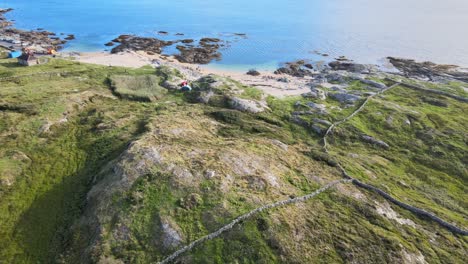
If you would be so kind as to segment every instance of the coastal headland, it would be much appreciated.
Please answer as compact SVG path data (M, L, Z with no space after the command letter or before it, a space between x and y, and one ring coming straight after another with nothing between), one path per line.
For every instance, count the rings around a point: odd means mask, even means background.
M271 71L253 69L238 71L215 67L208 62L220 59L229 42L216 38L184 39L180 32L174 40L122 35L102 45L113 49L109 52L78 52L59 49L74 35L56 35L43 29L28 31L17 29L2 15L12 10L0 10L0 78L0 263L396 263L464 263L468 247L467 200L468 70L459 67L390 57L385 60L389 67L357 63L344 57L330 58L325 63L302 59L284 63ZM6 58L11 51L25 49L49 60L41 65L22 66L16 58ZM178 53L166 55L163 49L174 45ZM181 82L191 86L192 91L181 91ZM52 47L59 52L45 55Z

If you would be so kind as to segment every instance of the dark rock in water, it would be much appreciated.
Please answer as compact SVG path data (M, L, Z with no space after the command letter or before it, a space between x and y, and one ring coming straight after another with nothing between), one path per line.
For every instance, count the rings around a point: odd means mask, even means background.
M192 39L184 39L179 42L181 42L185 44L193 43L195 41Z
M114 42L119 43L132 37L132 35L120 35L120 36L116 38L113 40L111 41Z
M338 61L351 61L348 59L344 56L339 56L339 57L335 59Z
M72 34L70 34L64 39L67 40L74 40L75 38L76 37Z
M13 9L12 8L9 8L5 9L0 9L0 15L5 14L11 11L13 11Z
M278 74L284 74L296 77L303 77L312 75L312 73L308 70L304 69L299 65L289 65L286 67L282 67L278 69L273 73Z
M295 65L293 64L300 65L304 65L305 63L305 61L303 60L299 60L295 62L289 62L286 64Z
M341 70L350 72L361 73L368 73L370 72L370 68L367 66L363 64L360 64L354 63L350 61L332 61L334 62L330 62L329 65L333 70Z
M113 46L115 45L114 42L109 42L104 45L106 46L110 46L108 47Z
M183 36L185 34L181 33L177 33L174 35L179 36Z
M234 35L239 36L245 36L248 34L242 33L234 33Z
M219 46L211 46L191 47L187 47L179 45L176 47L181 53L175 56L176 59L181 62L195 64L207 64L211 62L211 61L215 59L220 60L222 55L218 51Z
M59 49L62 44L66 43L66 41L62 40L58 37L50 37L56 35L55 33L47 31L26 31L14 28L8 27L11 26L11 22L2 20L6 22L0 22L1 37L11 39L12 49L21 49L20 43L27 43L27 44L35 47L33 51L37 54L47 54L48 49L52 48ZM2 14L0 14L0 18L3 19Z
M118 38L120 45L112 49L110 53L117 53L129 50L136 51L141 51L152 52L158 54L162 53L162 48L175 44L173 41L165 41L154 38L140 37L124 35L123 39L122 36Z
M35 30L39 31L43 31L45 29L43 28L38 28Z
M253 76L257 76L261 75L260 72L259 72L256 70L252 69L250 70L245 74Z
M441 79L454 79L468 83L468 72L460 71L458 69L459 67L455 65L441 65L430 62L417 62L413 60L400 58L388 57L389 60L392 65L403 73L406 77L422 79L426 80L437 81Z
M299 60L297 61L284 63L286 65L278 69L273 73L278 74L284 74L296 77L314 76L314 72L310 71L314 67L310 64L308 64L303 60Z
M200 40L200 44L210 42L220 42L221 40L222 39L214 38L203 38Z
M163 35L168 35L168 32L164 31L158 31L158 34Z

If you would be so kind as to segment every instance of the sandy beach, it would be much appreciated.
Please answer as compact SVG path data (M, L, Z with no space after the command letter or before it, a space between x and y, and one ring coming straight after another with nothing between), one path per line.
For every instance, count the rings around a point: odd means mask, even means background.
M232 78L246 85L258 88L267 94L279 97L299 95L310 91L308 84L311 80L310 78L299 78L286 75L279 75L266 71L260 71L261 76L251 76L241 71L221 69L208 65L198 65L182 63L172 57L162 56L158 54L153 55L149 55L145 52L139 52L129 51L116 54L112 54L107 52L65 53L61 57L72 57L77 61L87 63L111 66L117 66L137 68L149 65L154 67L163 66L167 66L175 68L184 74L188 81L193 81L205 75L214 74Z

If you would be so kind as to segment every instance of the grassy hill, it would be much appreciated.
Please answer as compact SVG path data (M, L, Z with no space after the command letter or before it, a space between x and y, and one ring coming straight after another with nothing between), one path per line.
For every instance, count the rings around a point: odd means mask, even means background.
M223 77L207 76L193 83L194 91L188 94L165 88L165 83L180 73L171 69L145 67L138 69L100 66L55 59L48 64L31 67L18 67L14 60L0 59L0 263L147 263L160 261L184 245L217 230L239 216L263 205L311 193L328 183L342 178L337 162L353 177L383 190L399 200L428 211L461 228L467 229L467 163L468 108L466 103L446 96L423 92L399 85L370 100L360 113L336 128L330 136L328 154L322 150L322 137L328 125L349 116L360 104L350 105L328 98L324 100L297 97L279 99L263 95L260 91ZM207 241L175 260L182 263L464 263L468 244L467 237L452 233L436 223L418 216L389 202L377 194L357 187L350 183L343 183L306 202L272 209L253 216L217 238ZM466 84L459 82L440 84L404 79L403 81L467 97ZM297 118L295 113L311 111L310 103L324 104L327 113L317 111ZM366 83L353 80L348 88L356 91L367 90ZM394 77L380 74L370 78L383 83ZM386 144L375 144L375 139Z

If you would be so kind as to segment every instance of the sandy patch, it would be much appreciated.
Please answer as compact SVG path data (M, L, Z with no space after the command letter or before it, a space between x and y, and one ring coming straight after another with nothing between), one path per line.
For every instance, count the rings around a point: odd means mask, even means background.
M142 67L146 65L150 65L157 67L162 65L172 67L177 69L183 73L189 81L193 81L205 75L212 74L228 77L240 82L245 85L257 88L270 95L278 97L291 96L296 96L310 91L310 86L307 84L313 79L309 78L300 78L282 75L277 75L272 72L262 71L260 76L250 76L241 71L221 69L208 65L197 65L182 63L171 57L166 57L159 55L148 55L144 52L136 52L131 51L123 53L113 54L105 52L77 53L69 54L79 62L111 66L118 66L136 68ZM287 78L287 82L283 81ZM279 79L283 79L281 82Z

